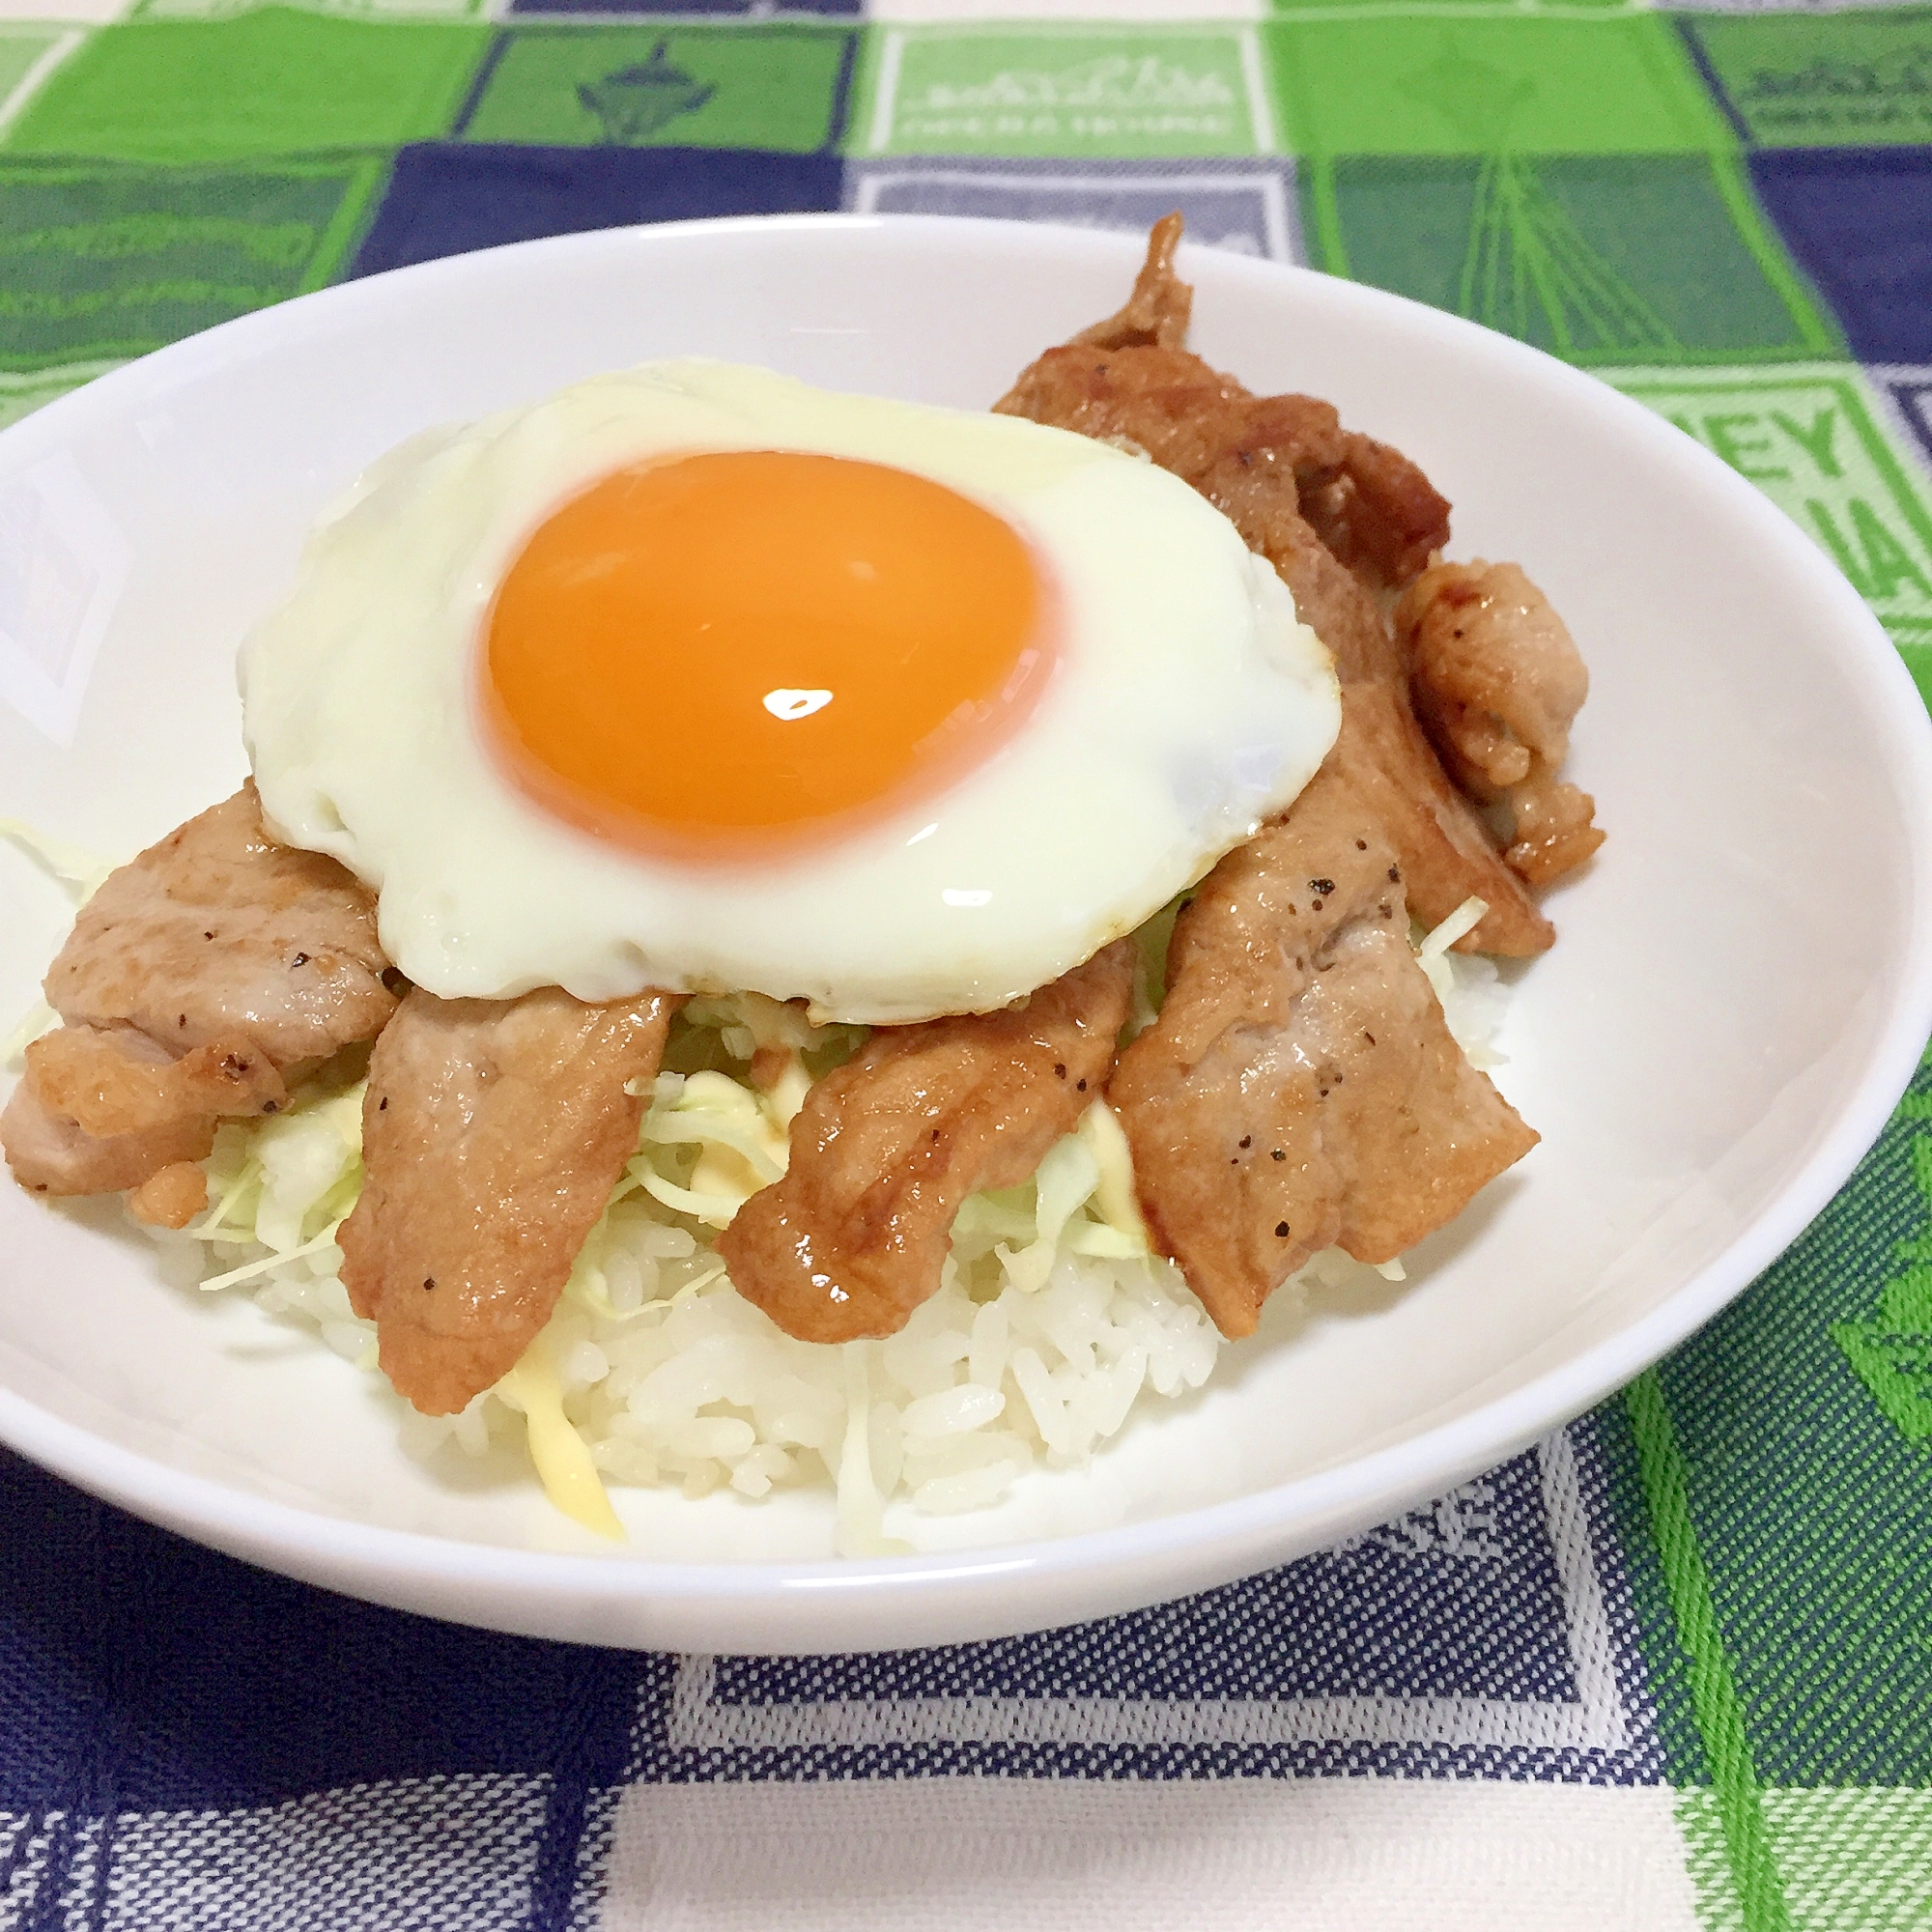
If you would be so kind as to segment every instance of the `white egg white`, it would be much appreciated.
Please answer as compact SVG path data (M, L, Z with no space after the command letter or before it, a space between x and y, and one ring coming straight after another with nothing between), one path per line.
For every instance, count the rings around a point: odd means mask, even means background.
M553 982L586 1000L617 999L651 985L676 991L750 990L810 1001L815 1015L888 1024L1009 1005L1141 923L1295 797L1334 742L1341 713L1332 664L1273 570L1187 485L1129 453L1022 420L830 393L762 370L679 359L597 378L533 406L406 444L370 471L310 540L290 595L244 643L241 664L247 745L270 828L295 844L333 854L380 893L383 944L408 978L439 996L504 997ZM893 465L949 486L1003 515L1036 544L1055 581L1065 628L1056 673L1030 718L991 757L938 797L781 864L656 862L560 822L505 781L473 715L477 655L495 589L533 529L568 498L614 469L663 452L797 449Z

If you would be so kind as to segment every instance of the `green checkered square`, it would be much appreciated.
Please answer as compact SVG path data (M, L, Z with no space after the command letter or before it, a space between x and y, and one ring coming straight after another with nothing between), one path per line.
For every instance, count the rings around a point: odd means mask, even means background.
M1567 19L1629 15L1642 9L1646 0L1510 0L1511 18L1547 18ZM1267 0L1267 12L1278 20L1321 19L1329 16L1359 18L1369 12L1361 0ZM1392 6L1377 10L1389 17L1400 12L1431 18L1457 16L1494 19L1500 12L1495 0L1409 0L1402 10Z
M789 24L754 28L579 27L517 30L505 36L462 134L473 141L564 145L741 147L798 153L821 151L836 136L841 90L853 56L849 30Z
M1276 145L1263 52L1255 29L1017 27L1004 25L877 29L852 144L869 153L963 155L1058 158L1204 157L1271 153Z
M491 0L281 0L302 11L358 19L414 20L482 20L492 13ZM135 0L126 17L142 20L227 18L258 10L263 0Z
M1734 155L1562 155L1508 152L1483 156L1346 156L1311 160L1301 168L1304 220L1319 265L1461 314L1585 365L1634 361L1694 363L1804 358L1843 352L1837 336L1762 220Z
M58 66L75 52L85 37L77 31L47 24L0 21L0 130L14 125Z
M1932 1441L1902 1423L1897 1406L1843 1346L1846 1328L1932 1321L1912 1286L1932 1252L1932 1048L1891 1122L1846 1187L1786 1256L1700 1335L1632 1385L1604 1419L1616 1514L1672 1780L1682 1788L1676 1811L1702 1922L1712 1932L1920 1932L1932 1919ZM1824 422L1802 424L1821 471L1832 469ZM1733 445L1752 426L1728 424Z
M276 6L224 19L138 21L102 29L59 68L7 133L3 147L12 154L168 163L192 163L359 148L384 148L447 132L488 42L483 27L355 21Z
M47 404L121 365L120 361L111 359L61 365L19 373L0 371L0 427L9 426Z
M1932 516L1883 427L1880 413L1855 369L1806 371L1610 372L1610 381L1690 434L1764 491L1831 555L1885 625L1932 704Z
M1766 1787L1924 1786L1932 1782L1932 1465L1925 1443L1904 1433L1838 1342L1836 1328L1880 1317L1889 1293L1887 1255L1893 1280L1932 1228L1932 1202L1913 1180L1914 1150L1932 1129L1932 1065L1921 1068L1906 1104L1851 1181L1789 1253L1748 1293L1657 1372L1684 1462L1687 1522L1694 1531L1755 1772Z
M1736 141L1670 25L1654 17L1482 18L1430 14L1424 16L1299 20L1264 29L1287 144L1299 155L1647 154L1727 149Z
M1684 23L1730 105L1754 141L1776 147L1932 144L1932 11L1888 10L1818 14L1698 18Z
M384 170L380 161L248 170L97 170L0 165L0 369L53 372L69 365L132 356L327 282L345 256Z
M1924 1932L1932 1923L1932 1790L1869 1789L1770 1789L1762 1796L1769 1846L1779 1872L1791 1925L1806 1932Z

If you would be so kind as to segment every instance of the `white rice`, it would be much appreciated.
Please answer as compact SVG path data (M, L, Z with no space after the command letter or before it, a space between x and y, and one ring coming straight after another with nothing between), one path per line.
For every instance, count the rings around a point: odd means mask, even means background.
M1023 1188L971 1198L960 1211L940 1290L889 1340L822 1346L793 1340L734 1291L710 1242L740 1200L782 1171L785 1130L810 1077L850 1048L843 1029L811 1030L790 1010L752 996L687 1006L643 1122L639 1152L578 1260L554 1319L516 1371L452 1418L423 1418L391 1393L402 1446L418 1458L483 1454L493 1442L525 1438L553 1500L591 1527L617 1529L598 1483L673 1486L693 1499L725 1487L755 1499L783 1485L826 1485L837 1492L841 1550L877 1552L889 1500L936 1517L989 1507L1029 1470L1082 1464L1141 1410L1186 1396L1209 1378L1223 1342L1174 1266L1148 1251L1120 1128L1098 1101ZM222 1129L209 1162L211 1208L187 1232L156 1237L192 1257L202 1289L245 1292L266 1311L311 1325L325 1344L379 1379L375 1329L350 1310L333 1234L360 1189L360 1083L312 1084L274 1121ZM1466 1052L1487 1065L1506 997L1492 961L1447 953L1453 921L1423 941L1419 956ZM748 1061L760 1043L791 1054L790 1074L768 1095L750 1086ZM1373 1272L1329 1249L1279 1293Z

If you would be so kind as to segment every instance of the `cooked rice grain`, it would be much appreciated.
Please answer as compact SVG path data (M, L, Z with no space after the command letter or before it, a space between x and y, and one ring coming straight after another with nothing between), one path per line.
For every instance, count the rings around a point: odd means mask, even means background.
M852 1049L850 1030L806 1028L793 1013L750 997L691 1004L653 1093L637 1157L579 1259L553 1320L518 1371L451 1418L424 1418L393 1397L402 1445L416 1458L484 1454L493 1443L528 1439L546 1469L556 1463L538 1434L556 1403L524 1396L554 1387L576 1443L608 1484L674 1487L693 1498L725 1488L753 1500L783 1487L823 1484L837 1492L840 1550L861 1555L895 1548L883 1531L887 1504L905 1498L921 1515L952 1515L995 1506L1029 1470L1078 1466L1123 1429L1136 1409L1183 1398L1208 1379L1223 1342L1174 1266L1147 1250L1119 1127L1099 1103L1023 1188L972 1197L960 1213L940 1289L893 1338L833 1346L796 1341L736 1293L710 1245L717 1227L765 1179L807 1081ZM332 1236L360 1190L359 1083L311 1087L286 1115L258 1126L223 1128L209 1165L212 1208L185 1235L151 1231L167 1246L193 1249L202 1286L244 1288L265 1311L310 1324L336 1354L378 1376L375 1329L351 1310ZM1424 942L1421 955L1459 1039L1478 1065L1490 1065L1506 993L1492 963ZM759 1044L780 1044L794 1055L799 1076L763 1097L749 1084L746 1063ZM1283 1294L1373 1273L1332 1249L1315 1258ZM585 1521L588 1511L552 1481L552 1498Z

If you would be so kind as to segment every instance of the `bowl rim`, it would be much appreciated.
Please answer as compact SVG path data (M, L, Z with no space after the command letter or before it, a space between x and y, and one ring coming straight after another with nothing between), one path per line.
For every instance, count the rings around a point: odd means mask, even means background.
M374 1524L232 1487L123 1447L0 1386L0 1441L83 1489L197 1538L297 1575L355 1573L373 1595L377 1577L569 1597L592 1605L799 1597L924 1599L969 1582L1162 1571L1162 1562L1240 1560L1294 1520L1337 1520L1397 1493L1420 1498L1462 1472L1491 1466L1631 1380L1739 1295L1827 1206L1887 1123L1932 1033L1932 809L1908 822L1912 891L1897 995L1864 1068L1834 1122L1774 1202L1721 1252L1645 1316L1464 1412L1355 1458L1236 1497L1127 1523L1032 1542L906 1555L802 1560L661 1561L624 1548L607 1555L521 1548ZM1217 273L1321 289L1322 300L1442 336L1454 347L1502 359L1620 419L1626 433L1720 496L1844 614L1842 666L1879 723L1878 753L1902 786L1932 807L1932 722L1895 646L1848 582L1773 502L1703 446L1597 379L1530 346L1398 295L1308 269L1183 245L1194 263L1211 257ZM744 249L772 234L886 232L914 242L970 230L1137 261L1143 244L1131 236L985 217L830 213L716 217L548 237L430 261L346 282L239 317L123 365L0 433L14 448L60 432L70 416L118 407L120 396L180 361L298 338L401 285L501 270L509 257L537 270L554 258L696 239ZM476 1621L511 1630L528 1623L479 1614Z

